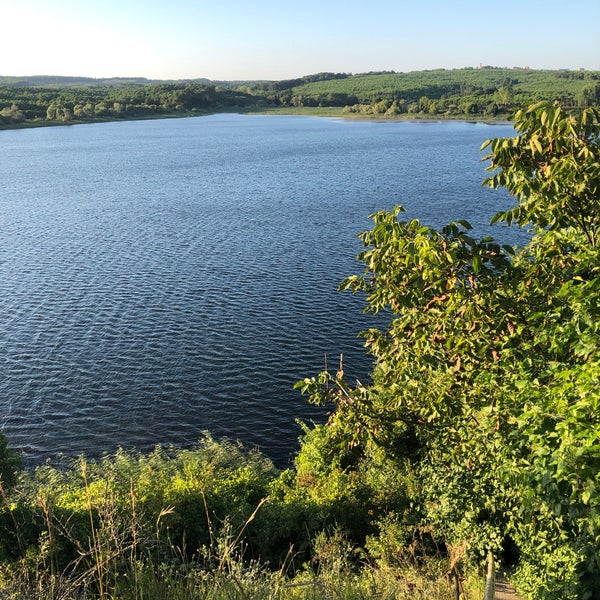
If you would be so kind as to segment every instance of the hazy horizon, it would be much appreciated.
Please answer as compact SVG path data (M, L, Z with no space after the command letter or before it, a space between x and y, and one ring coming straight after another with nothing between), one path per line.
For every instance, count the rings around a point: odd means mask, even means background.
M468 66L454 68L434 67L427 69L418 69L402 71L383 70L338 72L327 69L319 72L303 73L280 79L243 79L239 78L233 79L198 77L166 78L154 78L133 74L122 76L103 76L95 77L83 74L75 74L59 75L55 73L36 73L16 75L0 73L0 77L9 77L19 79L48 78L83 79L102 80L112 80L121 79L142 80L163 82L202 81L236 83L248 83L264 81L281 81L298 79L322 73L344 73L350 76L356 76L389 72L393 72L397 74L442 70L450 71L454 70L477 69L482 68L481 65L473 66ZM503 70L521 69L551 71L576 71L580 69L559 68L537 69L530 67L521 67L517 65L510 67L491 65L483 65L483 68ZM583 69L584 72L600 72L600 69Z
M149 79L282 80L320 72L414 71L436 69L476 68L481 64L500 68L527 67L534 69L600 70L600 39L591 31L586 35L580 24L600 22L600 3L596 0L572 0L568 4L559 0L506 1L500 9L482 10L481 3L468 0L451 3L433 0L426 4L381 1L375 9L355 0L320 2L310 0L291 6L268 0L251 5L237 0L218 5L196 0L174 0L167 5L159 0L106 0L102 2L67 0L0 0L4 23L10 23L0 38L0 74L21 77L40 75L102 78L125 77L144 77Z

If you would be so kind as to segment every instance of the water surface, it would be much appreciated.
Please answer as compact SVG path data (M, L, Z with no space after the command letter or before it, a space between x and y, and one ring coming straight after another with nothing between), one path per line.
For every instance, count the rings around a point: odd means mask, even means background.
M202 118L125 122L0 132L0 425L11 445L22 449L30 465L61 454L95 456L122 446L148 450L156 444L191 445L207 430L258 446L282 465L296 447L299 430L294 419L322 419L324 410L311 407L292 387L295 381L322 370L325 358L335 365L342 352L349 377L367 378L370 363L356 334L370 323L361 313L362 299L335 291L343 277L361 271L355 257L360 248L356 235L371 225L367 215L400 203L408 209L408 214L436 227L456 218L467 218L482 235L493 212L509 205L506 195L481 188L485 173L479 148L486 138L513 135L510 126L461 123L366 122L288 116L216 115ZM496 236L510 242L512 234L501 227Z

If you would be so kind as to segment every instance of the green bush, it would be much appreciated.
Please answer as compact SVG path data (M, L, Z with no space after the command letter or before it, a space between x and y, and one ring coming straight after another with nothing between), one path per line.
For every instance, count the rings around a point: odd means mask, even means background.
M18 452L8 446L8 442L5 436L0 433L0 483L6 491L15 485L19 473L22 469L22 461Z

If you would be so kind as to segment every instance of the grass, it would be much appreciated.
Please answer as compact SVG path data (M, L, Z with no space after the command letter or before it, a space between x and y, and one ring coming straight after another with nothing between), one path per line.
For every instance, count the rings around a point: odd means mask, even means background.
M42 466L33 473L23 473L17 486L8 493L0 485L0 542L0 596L1 600L301 600L334 599L357 600L425 598L433 600L452 600L455 588L448 557L439 552L425 557L395 553L393 563L367 554L340 529L322 528L310 536L311 551L301 553L291 540L281 543L282 552L268 563L260 549L261 538L271 542L280 531L286 514L304 530L313 516L289 504L279 505L268 494L279 473L258 453L247 453L234 443L216 442L208 437L195 449L168 452L159 448L149 456L122 452L94 463L82 457L64 471ZM465 598L480 598L476 578L461 583Z
M284 115L299 115L308 116L331 117L339 117L343 116L343 107L318 107L300 106L296 107L292 106L266 107L256 106L244 110L243 112L249 114L261 114Z
M101 590L97 584L97 573L93 569L79 574L66 571L52 575L49 571L32 568L0 573L0 597L13 600L182 600L202 599L211 600L310 600L323 599L366 600L379 599L399 600L421 598L432 600L450 600L456 597L453 585L445 578L444 565L432 563L423 568L408 564L404 570L387 571L365 566L359 572L322 570L318 573L306 569L292 578L280 571L272 572L256 563L247 564L240 558L231 557L223 570L203 568L193 562L177 563L156 563L147 558L128 562L116 572L107 572L106 586ZM479 598L481 586L468 588L462 583L463 598Z

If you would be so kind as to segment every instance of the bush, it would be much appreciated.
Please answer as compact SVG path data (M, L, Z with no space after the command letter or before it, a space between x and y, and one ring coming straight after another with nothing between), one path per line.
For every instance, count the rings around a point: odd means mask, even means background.
M9 448L7 438L2 434L0 434L0 482L5 491L13 487L16 482L19 473L22 469L22 461L18 452L13 449Z

